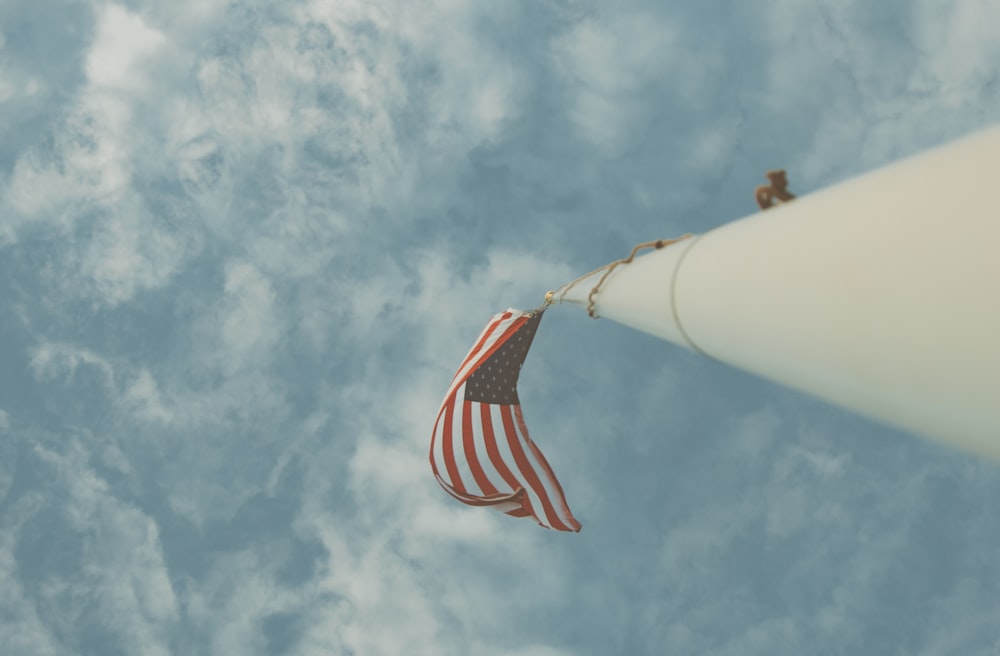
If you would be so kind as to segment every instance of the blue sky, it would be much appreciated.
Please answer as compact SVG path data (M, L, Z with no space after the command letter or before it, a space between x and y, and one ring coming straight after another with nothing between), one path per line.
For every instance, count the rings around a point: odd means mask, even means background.
M452 374L488 316L507 307L536 307L545 291L627 253L634 243L708 229L754 212L752 192L768 168L787 167L793 191L807 193L1000 120L1000 4L997 0L737 3L391 1L6 1L0 8L0 653L13 655L128 654L395 654L551 656L614 654L994 654L1000 647L1000 468L929 444L568 307L548 311L521 377L521 399L531 432L556 471L584 531L568 535L456 503L437 487L426 460L433 418Z

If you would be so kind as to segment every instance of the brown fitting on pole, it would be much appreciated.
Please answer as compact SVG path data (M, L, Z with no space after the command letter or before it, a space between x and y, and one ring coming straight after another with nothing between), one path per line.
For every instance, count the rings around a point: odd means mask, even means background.
M771 184L757 187L755 191L755 198L761 210L766 210L778 204L794 200L796 196L787 190L788 183L785 170L775 170L769 171L765 174Z

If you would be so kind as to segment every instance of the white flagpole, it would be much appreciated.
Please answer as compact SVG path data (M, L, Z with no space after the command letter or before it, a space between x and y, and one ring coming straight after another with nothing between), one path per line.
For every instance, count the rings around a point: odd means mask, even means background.
M729 364L925 436L1000 460L1000 126L671 245L614 268L592 298L595 314L682 345ZM601 271L563 290L560 300L586 306Z

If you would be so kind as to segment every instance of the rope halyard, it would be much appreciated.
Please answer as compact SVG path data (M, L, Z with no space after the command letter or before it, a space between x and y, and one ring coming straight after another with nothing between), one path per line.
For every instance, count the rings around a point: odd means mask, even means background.
M595 310L596 297L605 281L614 269L620 265L631 263L639 252L644 249L660 249L693 236L690 232L674 239L659 240L641 243L635 246L627 257L613 262L598 268L554 290L546 293L544 303L536 311L543 310L551 305L562 302L567 292L578 283L604 270L604 273L588 294L587 313L592 318L599 318Z

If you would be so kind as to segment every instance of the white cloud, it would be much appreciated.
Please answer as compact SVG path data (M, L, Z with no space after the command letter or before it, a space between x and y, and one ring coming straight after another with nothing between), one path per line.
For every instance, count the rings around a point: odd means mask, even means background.
M531 646L524 648L502 652L502 656L570 656L571 652L553 647L549 646Z
M9 200L15 210L29 216L64 225L74 219L81 203L100 205L118 200L128 181L126 133L130 111L121 102L100 96L88 96L81 101L76 110L55 132L55 144L53 152L41 149L30 150L18 159L8 190Z
M107 389L113 389L115 382L114 368L106 359L87 349L67 344L46 342L34 349L32 355L30 363L36 379L43 381L56 379L71 378L81 365L91 367L100 373Z
M58 283L70 296L89 295L99 303L114 306L132 298L138 291L161 287L186 259L200 248L195 235L180 235L164 228L163 217L152 217L142 192L131 187L136 170L160 157L156 141L143 132L149 128L134 120L147 94L166 96L160 87L151 86L151 65L167 40L163 34L146 26L142 18L117 5L108 4L99 9L95 36L86 56L87 81L70 111L51 129L52 144L41 143L20 153L4 195L12 214L0 237L9 242L16 241L21 225L40 224L65 237L76 237L82 224L91 239L62 239L63 256L56 262Z
M689 581L704 573L704 568L710 568L722 550L729 546L734 538L746 525L748 513L752 512L752 502L748 501L739 506L733 507L702 508L693 516L672 526L668 536L664 539L661 567L681 579Z
M202 581L190 581L185 597L185 607L194 625L207 636L212 654L240 654L265 653L266 641L263 626L268 617L276 614L301 612L305 603L317 603L317 599L306 589L304 596L285 589L274 581L275 563L270 559L274 555L262 550L247 549L231 554L219 554L214 560L212 570Z
M374 534L359 534L356 528L319 515L311 518L330 554L329 565L310 594L324 603L304 602L311 609L302 642L301 653L432 654L556 654L562 652L543 646L527 647L535 640L520 633L511 634L509 628L519 616L544 603L555 603L559 593L557 566L545 557L542 547L515 535L505 536L488 549L492 568L512 572L529 570L537 573L528 584L511 580L499 590L491 573L468 571L460 562L467 558L469 552L446 535L433 537L411 533L407 516L379 514L372 523ZM523 554L537 554L526 563Z
M142 369L124 391L124 401L128 404L132 405L137 415L146 420L155 422L170 423L173 419L174 413L165 406L158 384L148 369Z
M149 84L140 69L142 63L153 55L166 42L163 34L146 26L141 17L131 13L119 5L109 3L99 11L95 40L86 58L85 69L90 83L96 88L139 90Z
M161 288L187 259L201 249L197 236L177 234L150 217L147 209L124 201L112 214L99 221L79 263L80 271L92 285L93 294L103 304L113 307L134 297L139 291Z
M43 90L43 82L33 75L31 71L26 69L23 62L18 62L16 56L7 46L7 40L3 33L0 33L0 105L12 103L5 108L8 112L18 100L28 100L37 95Z
M64 653L60 648L58 639L49 629L39 613L36 603L26 591L18 576L18 565L14 555L21 527L24 523L43 502L38 496L22 498L8 505L0 522L0 649L9 654L36 654L46 656Z
M130 133L133 108L128 97L120 94L124 91L135 93L145 90L148 72L142 67L165 41L164 35L146 27L139 17L114 4L109 4L100 10L96 35L86 58L88 81L74 110L55 131L55 149L51 152L40 148L31 150L19 158L9 193L14 209L29 215L50 214L64 215L67 203L115 202L130 179L128 162L135 138Z
M918 3L916 7L917 31L923 47L934 54L928 58L929 69L942 85L943 101L951 108L958 109L966 102L972 101L981 93L983 85L996 84L996 68L992 64L1000 54L1000 5L992 0L971 0L949 5L927 2Z
M218 325L221 344L225 351L226 364L235 369L240 369L248 362L259 362L267 359L281 333L281 322L276 313L276 299L270 281L250 264L238 261L226 264L224 285L225 303Z
M88 464L88 454L79 440L69 438L61 447L62 453L36 446L33 452L50 477L47 489L64 494L67 504L57 510L66 518L72 533L80 536L79 567L63 577L51 571L38 581L30 581L36 607L63 610L54 623L49 619L33 640L43 653L53 653L45 636L74 617L93 611L114 619L114 634L123 647L131 651L153 654L169 654L169 637L177 617L176 599L167 575L155 522L139 510L115 497L107 484ZM29 505L30 496L20 501L21 525L53 502L39 496ZM0 561L9 563L14 545L12 540L0 546ZM13 581L25 584L19 571ZM30 559L34 555L21 552L17 557ZM30 628L32 617L22 615ZM18 534L16 530L7 534L12 538Z
M483 26L494 25L504 29L516 29L523 10L514 5L486 5L445 0L438 0L427 6L418 7L406 2L395 3L391 10L374 12L373 19L388 32L399 34L405 52L415 52L434 68L437 81L426 100L432 113L426 140L443 154L457 150L462 153L476 144L498 138L509 122L520 116L525 73L503 49L511 47L509 43L497 42Z
M55 342L43 342L32 349L30 361L31 371L38 382L74 385L80 370L97 372L101 386L100 393L114 406L143 421L166 424L176 420L176 406L179 401L162 392L159 384L148 369L144 367L136 368L126 362L116 362L89 349L71 344ZM185 416L186 421L198 421L199 417ZM192 404L184 409L190 411L198 404Z
M670 67L680 66L677 31L675 27L657 15L616 10L611 17L588 18L557 39L553 46L556 67L562 71L573 96L573 105L569 114L581 135L592 142L606 154L614 155L638 136L637 127L643 125L650 109L644 90L658 81L671 77Z

